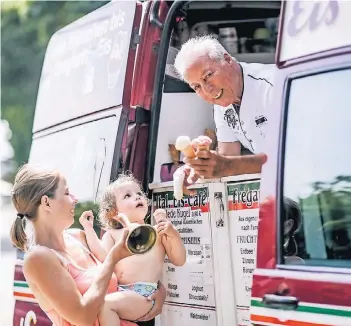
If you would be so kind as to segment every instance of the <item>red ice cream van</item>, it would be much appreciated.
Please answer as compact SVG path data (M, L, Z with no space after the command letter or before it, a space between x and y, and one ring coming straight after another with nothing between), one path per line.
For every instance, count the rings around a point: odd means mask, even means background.
M132 171L143 184L152 202L152 209L163 208L180 233L187 252L186 264L181 267L173 266L166 257L161 281L168 291L162 314L150 322L139 325L176 326L233 326L266 325L311 326L351 326L351 152L347 144L351 138L351 1L324 1L142 1L113 1L60 30L52 36L45 56L37 99L30 162L60 170L67 178L71 190L79 199L76 215L87 209L96 209L101 191L124 170ZM232 176L214 180L200 180L194 185L195 195L178 200L174 199L172 174L183 158L172 150L177 136L186 135L192 138L215 130L212 106L201 99L174 71L174 59L182 44L198 34L214 34L232 56L243 62L274 64L278 67L274 86L275 94L265 151L269 157L260 174ZM32 294L22 272L23 253L18 252L14 278L15 307L13 326L52 325Z

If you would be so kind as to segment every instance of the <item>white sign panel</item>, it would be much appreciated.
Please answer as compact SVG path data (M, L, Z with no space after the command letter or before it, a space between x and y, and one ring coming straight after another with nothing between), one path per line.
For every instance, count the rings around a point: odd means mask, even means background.
M234 274L234 281L237 310L237 317L238 325L243 326L250 325L250 307L253 273L256 266L256 257L258 230L259 206L259 201L260 181L250 182L232 183L228 183L227 187L228 199L228 212L230 235L232 242L232 263Z
M159 191L155 190L153 194L153 207L166 209L168 218L177 229L181 236L186 248L187 258L185 265L181 267L177 267L172 264L166 256L162 280L167 291L167 295L161 318L161 325L172 326L187 325L216 326L215 297L213 276L211 230L209 210L208 187L196 188L197 194L191 198L186 196L180 201L174 199L172 189Z
M33 129L35 131L108 108L122 104L125 79L130 44L136 8L136 1L122 0L109 3L67 26L54 34L50 40L46 53L41 76Z
M284 61L344 46L351 45L351 18L351 1L340 1L336 0L318 1L293 0L285 2L284 22L282 30L279 61Z

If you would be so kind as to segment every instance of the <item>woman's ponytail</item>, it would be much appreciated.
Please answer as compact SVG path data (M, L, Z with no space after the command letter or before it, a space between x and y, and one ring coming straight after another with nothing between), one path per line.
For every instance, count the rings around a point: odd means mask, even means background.
M24 217L19 215L18 213L17 217L13 223L10 231L11 239L14 245L19 249L25 252L28 248L28 242L27 236L25 230L25 222L26 224Z

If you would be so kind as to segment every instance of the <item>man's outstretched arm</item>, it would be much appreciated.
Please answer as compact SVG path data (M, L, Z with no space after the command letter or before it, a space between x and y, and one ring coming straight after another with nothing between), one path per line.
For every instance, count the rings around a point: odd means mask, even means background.
M206 179L216 178L246 174L260 173L262 166L267 160L267 156L263 153L254 155L236 156L225 156L212 151L201 151L197 153L197 158L191 159L183 159L190 167L194 169L195 173Z

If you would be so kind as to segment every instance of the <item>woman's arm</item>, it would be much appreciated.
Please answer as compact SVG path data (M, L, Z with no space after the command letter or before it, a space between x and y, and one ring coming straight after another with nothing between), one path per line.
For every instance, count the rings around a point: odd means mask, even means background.
M159 281L158 290L155 292L148 298L147 299L151 301L155 299L155 303L153 307L148 314L139 319L140 322L152 320L154 318L158 315L162 313L162 310L164 302L166 298L166 290L163 284Z
M99 273L85 294L81 295L72 277L64 267L58 257L48 248L39 246L27 254L24 263L23 268L24 274L34 294L45 299L54 310L65 319L74 325L87 326L93 325L103 304L107 289L116 263L128 254L123 244L119 243L108 253L104 262L100 267ZM124 233L124 240L128 233L128 232Z

